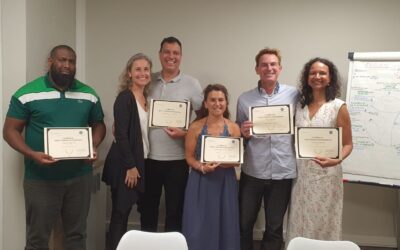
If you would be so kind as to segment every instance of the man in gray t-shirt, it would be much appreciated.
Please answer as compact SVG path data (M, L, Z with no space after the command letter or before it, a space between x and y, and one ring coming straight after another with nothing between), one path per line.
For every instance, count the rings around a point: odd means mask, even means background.
M184 151L184 137L186 132L179 128L151 128L149 132L150 152L145 168L145 192L139 204L139 210L141 214L141 229L147 231L157 231L159 205L163 186L164 187L166 207L165 231L181 231L183 203L184 195L188 173L188 166L185 160ZM190 101L193 110L200 109L202 101L202 90L198 80L181 72L179 68L182 54L181 42L176 37L167 37L161 43L159 57L162 67L161 72L154 74L151 86L149 90L149 99L153 99L175 101Z

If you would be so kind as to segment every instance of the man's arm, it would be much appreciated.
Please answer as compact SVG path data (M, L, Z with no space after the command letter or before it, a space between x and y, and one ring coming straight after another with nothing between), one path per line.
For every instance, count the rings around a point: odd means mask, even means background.
M42 152L33 151L25 142L22 136L22 132L26 124L26 120L21 120L9 117L7 117L4 124L3 129L3 137L6 142L13 148L17 151L24 155L25 157L33 159L36 162L41 165L45 165L54 163L56 161L52 157Z
M164 130L170 137L174 139L179 138L184 138L186 135L186 131L181 128L167 127L169 128L164 128Z
M241 134L246 140L249 140L251 136L250 134L250 130L253 126L253 122L249 121L246 114L243 110L244 108L248 109L248 107L242 107L242 104L240 98L239 98L237 102L237 108L236 119L236 123L239 125Z
M101 122L97 122L90 124L90 125L92 129L92 132L93 146L97 148L103 140L106 134L106 127L103 121L99 121Z
M91 163L93 163L96 159L97 161L97 148L103 140L105 136L106 132L106 128L104 122L102 121L98 122L97 122L90 124L90 125L92 129L92 133L93 151L93 158L89 159L88 162Z

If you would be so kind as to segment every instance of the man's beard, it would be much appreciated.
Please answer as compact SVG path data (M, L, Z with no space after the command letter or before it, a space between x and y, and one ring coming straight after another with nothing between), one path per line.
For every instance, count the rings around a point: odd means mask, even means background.
M62 73L56 70L54 66L51 66L50 70L50 74L51 78L56 85L62 88L65 88L70 86L73 84L75 77L75 73L65 74Z

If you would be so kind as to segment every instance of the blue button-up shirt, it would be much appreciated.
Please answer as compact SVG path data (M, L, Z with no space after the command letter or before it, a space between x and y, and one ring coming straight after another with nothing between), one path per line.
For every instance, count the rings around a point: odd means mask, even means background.
M273 135L261 137L253 136L248 140L245 150L244 163L241 168L246 174L259 179L272 179L276 180L283 179L290 179L296 177L296 163L293 138L293 135ZM269 95L259 86L240 95L237 104L237 117L236 122L240 125L245 121L249 120L249 107L258 106L278 105L291 104L294 110L298 101L299 95L298 90L294 87L277 83L273 93Z

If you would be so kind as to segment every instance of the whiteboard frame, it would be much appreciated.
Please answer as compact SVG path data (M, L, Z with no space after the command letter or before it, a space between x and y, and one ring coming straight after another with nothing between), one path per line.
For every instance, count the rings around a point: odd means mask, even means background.
M352 77L353 67L355 61L369 61L373 62L380 61L400 61L400 52L349 52L348 57L349 61L348 82L347 80L346 103L350 105L350 98ZM381 185L396 187L400 188L400 179L382 177L351 173L346 171L346 164L348 164L345 159L342 165L343 165L343 178L345 182L354 182L367 183Z

